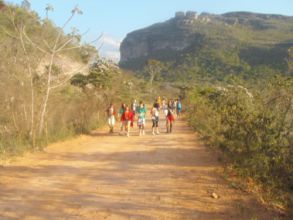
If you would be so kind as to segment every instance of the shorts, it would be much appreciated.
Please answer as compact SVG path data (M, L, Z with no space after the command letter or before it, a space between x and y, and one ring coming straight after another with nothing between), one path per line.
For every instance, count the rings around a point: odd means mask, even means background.
M173 115L169 115L168 114L167 119L169 122L173 122L175 120Z
M124 126L129 126L131 123L131 121L129 120L125 120L122 122Z
M153 116L152 118L153 126L151 127L158 127L159 119L159 117Z
M145 125L145 118L138 118L138 120L137 125L140 126Z

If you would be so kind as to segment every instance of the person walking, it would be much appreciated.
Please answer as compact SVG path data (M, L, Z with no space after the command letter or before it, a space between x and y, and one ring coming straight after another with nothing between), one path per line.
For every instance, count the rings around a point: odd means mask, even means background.
M180 99L177 99L176 112L178 119L181 115L182 109L182 103Z
M109 107L107 108L106 113L107 111L108 120L109 130L110 128L109 133L114 133L115 119L116 112L113 104L111 103Z
M159 105L158 107L157 103L155 103L152 108L151 111L151 116L153 125L152 126L152 134L155 135L157 134L158 136L159 132L158 124L159 122Z
M137 112L136 110L138 117L137 122L139 130L139 136L145 135L145 126L146 118L145 120L147 110L145 105L141 100L140 103L138 107L137 108Z
M177 100L175 100L177 99L173 100L173 103L172 110L174 114L176 111L177 104Z
M121 119L123 123L124 129L126 132L126 136L129 137L130 135L130 128L132 121L133 123L134 118L133 111L130 110L128 106L127 107L126 105L125 110L121 118Z
M168 104L166 99L163 99L162 104L162 110L166 118L168 111Z
M128 110L131 112L130 116L131 114L130 123L130 127L133 128L134 126L134 122L136 113L137 105L136 101L135 99L135 104L133 103L131 104L131 108Z
M120 108L119 111L119 115L121 123L120 128L120 134L123 134L123 132L125 125L124 127L123 115L125 111L126 107L126 104L124 103L122 103Z
M131 109L134 113L135 115L136 111L136 110L138 106L138 105L136 100L133 100L132 104L131 102Z
M175 119L174 114L173 107L172 109L171 102L168 106L168 108L166 118L166 127L167 133L172 133L173 123Z

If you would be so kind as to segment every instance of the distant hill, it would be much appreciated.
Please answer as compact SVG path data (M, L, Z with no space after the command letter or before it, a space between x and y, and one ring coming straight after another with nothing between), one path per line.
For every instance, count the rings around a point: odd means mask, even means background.
M285 71L287 67L288 48L293 47L293 17L270 14L261 14L246 12L233 12L220 15L206 13L198 14L195 12L190 11L186 13L178 11L174 17L164 22L155 24L143 29L137 30L129 33L123 41L120 49L121 55L120 66L127 69L137 70L142 68L148 59L156 59L167 62L174 62L179 64L185 61L187 55L197 60L197 64L204 65L203 62L208 62L205 60L213 57L213 62L240 68L247 66L251 67L264 66L279 70Z

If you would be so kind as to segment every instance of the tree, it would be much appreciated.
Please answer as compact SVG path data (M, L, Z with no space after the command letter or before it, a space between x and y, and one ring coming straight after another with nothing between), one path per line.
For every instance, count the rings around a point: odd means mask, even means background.
M149 77L149 79L150 89L152 93L153 86L153 82L158 75L160 74L164 67L163 63L157 60L151 59L149 60L148 60L147 64L144 70L148 75Z
M31 3L27 0L23 0L21 4L21 7L26 10L30 10L31 8Z
M71 80L71 84L78 87L82 88L84 90L88 84L89 83L88 76L85 75L81 73L77 73L79 74L74 75Z
M104 61L100 60L97 60L92 66L89 71L89 75L84 75L80 73L77 74L72 77L71 82L72 85L77 86L83 89L85 91L86 87L90 87L94 88L95 91L105 91L106 89L110 89L112 86L112 81L113 75L116 71L114 67L110 64Z
M60 45L61 35L62 37L63 32L66 27L76 14L82 14L81 10L76 7L71 11L71 15L59 31L59 32L52 47L51 47L49 51L47 51L36 45L29 39L28 39L32 45L36 47L41 51L49 55L50 57L50 61L48 66L46 91L45 95L41 109L40 121L38 130L38 134L41 136L44 128L44 123L46 112L48 105L48 101L52 90L62 85L67 81L69 81L71 77L69 79L65 80L61 83L54 85L54 77L52 77L53 73L54 61L57 54L64 50L68 50L69 49L65 47L70 44L73 40L72 38ZM72 48L70 48L71 49L76 49L76 47Z
M76 14L82 14L82 11L76 7L71 12L71 14L62 27L58 29L54 29L49 22L45 22L42 25L30 17L31 13L24 10L16 10L11 7L8 10L7 17L12 27L8 26L8 27L1 26L4 32L9 37L16 43L20 43L20 49L23 53L26 67L23 71L27 73L27 77L30 81L31 99L30 103L31 107L30 133L32 146L35 148L36 139L40 138L43 134L49 100L52 92L56 89L66 84L70 80L71 75L67 76L61 73L55 63L56 57L66 51L79 49L83 46L81 44L75 45L73 37L64 36L64 30ZM36 98L36 78L42 78L42 93L43 98ZM42 35L35 37L32 33L37 30L44 34L47 28L52 28L49 41ZM45 61L46 65L45 71L41 73L37 73L37 69L42 61ZM36 103L36 99L42 100L40 105ZM77 72L88 66L88 63L85 66L75 71ZM47 6L46 11L52 10L52 7ZM38 95L41 95L41 94L38 90ZM25 4L30 3L26 1ZM37 108L41 108L38 111Z
M52 5L48 4L47 5L45 9L46 13L46 19L48 20L49 14L50 10L51 12L54 11L54 7Z

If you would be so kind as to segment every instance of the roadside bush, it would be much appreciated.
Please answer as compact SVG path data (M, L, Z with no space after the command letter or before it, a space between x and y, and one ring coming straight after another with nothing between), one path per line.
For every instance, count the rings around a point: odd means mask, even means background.
M73 72L65 70L64 66L73 64L74 71L81 69L86 69L97 55L97 51L93 46L80 44L75 35L65 35L62 28L57 27L47 18L43 20L34 12L27 7L21 7L7 3L5 8L1 10L0 19L1 30L0 35L1 44L0 65L0 158L21 153L27 150L36 150L44 147L48 143L81 133L86 133L100 125L103 121L103 114L107 100L102 91L97 91L87 95L83 90L70 85L70 80ZM67 23L76 15L82 13L76 6L69 14L69 19ZM103 75L99 75L94 81L104 81ZM111 84L111 79L106 83Z
M192 90L189 95L190 99L188 105L188 116L190 124L193 127L212 144L219 147L228 161L233 164L239 174L245 177L252 177L259 183L277 199L289 203L289 197L287 193L292 193L293 187L293 159L292 149L293 131L292 86L293 80L278 77L267 83L267 87L254 89L254 94L244 87L237 85L222 87L205 87L201 88L197 87Z

